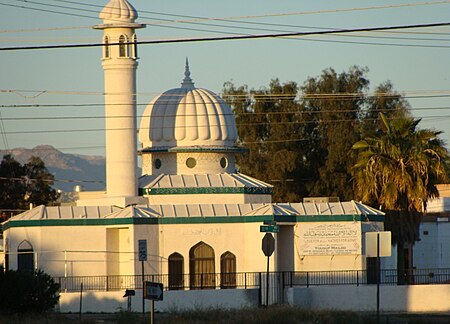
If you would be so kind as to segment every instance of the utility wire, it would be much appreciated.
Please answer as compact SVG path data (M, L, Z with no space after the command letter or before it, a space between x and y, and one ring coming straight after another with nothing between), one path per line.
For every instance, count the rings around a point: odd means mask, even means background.
M192 42L209 42L214 41L237 40L272 38L278 38L315 35L327 35L348 33L387 30L409 29L418 28L428 28L442 26L450 26L450 22L441 22L439 23L421 24L409 25L389 26L365 28L345 29L321 31L307 32L278 33L270 34L248 35L227 36L219 37L189 38L145 41L129 42L126 44L145 44L149 45L154 44L168 44ZM68 48L100 47L105 45L102 43L91 43L89 44L73 44L55 45L33 46L4 47L0 47L0 51L31 50L45 49ZM118 45L122 45L125 43L111 43L110 46ZM431 47L450 48L450 46L429 46Z

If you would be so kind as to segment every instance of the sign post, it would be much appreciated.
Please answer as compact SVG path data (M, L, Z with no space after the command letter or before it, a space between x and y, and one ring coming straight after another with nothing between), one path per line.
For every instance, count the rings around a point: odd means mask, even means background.
M391 255L391 231L386 231L384 232L366 232L366 257L376 257L376 280L377 284L376 297L376 301L377 323L380 323L380 312L379 314L380 306L380 256L386 257Z
M274 251L275 249L275 240L272 234L270 233L266 233L262 240L262 250L265 256L267 256L267 262L266 283L266 307L268 306L269 286L269 261L270 257Z
M150 316L151 320L150 323L153 324L154 322L154 300L161 301L163 300L163 284L159 283L152 282L146 281L144 285L143 298L151 301L151 312Z
M145 297L144 299L145 292L144 294L145 286L145 279L144 266L144 262L147 261L147 240L138 240L138 253L139 261L141 261L142 275L142 286L143 290L142 299L142 313L145 314Z

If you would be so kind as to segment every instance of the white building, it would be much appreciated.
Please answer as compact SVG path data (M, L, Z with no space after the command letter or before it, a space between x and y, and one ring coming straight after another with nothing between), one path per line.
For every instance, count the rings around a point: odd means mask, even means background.
M166 91L150 102L141 119L138 138L143 147L140 151L143 173L141 177L136 176L137 163L136 140L136 92L137 46L128 42L136 41L135 29L145 27L135 22L138 13L126 0L111 0L99 15L104 23L93 28L103 30L103 64L105 79L105 97L107 176L107 192L81 192L77 206L52 207L40 206L3 222L5 266L9 269L28 269L39 268L54 276L138 275L142 272L138 253L140 240L147 241L147 258L144 271L151 274L168 274L171 287L186 285L181 274L189 274L190 286L233 286L235 277L226 276L219 278L207 274L265 271L267 259L261 250L261 240L265 234L259 231L264 221L275 221L281 228L275 235L276 240L275 254L270 258L270 271L361 270L367 268L363 245L365 232L383 230L383 213L357 202L318 202L275 204L271 202L272 186L236 171L235 156L245 150L236 144L238 137L232 110L219 96L208 90L194 87L187 62L181 87Z

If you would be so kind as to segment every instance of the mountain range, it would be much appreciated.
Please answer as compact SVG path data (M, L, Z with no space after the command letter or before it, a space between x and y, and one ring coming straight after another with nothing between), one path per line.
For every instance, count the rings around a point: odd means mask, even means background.
M54 186L56 188L68 192L73 191L76 185L80 185L82 189L90 191L95 190L105 190L106 185L105 182L106 164L104 156L84 155L64 153L49 145L40 145L31 149L25 148L15 148L7 151L1 149L2 156L6 154L12 154L15 159L22 164L26 163L31 156L38 156L43 160L49 172L53 174L56 180Z

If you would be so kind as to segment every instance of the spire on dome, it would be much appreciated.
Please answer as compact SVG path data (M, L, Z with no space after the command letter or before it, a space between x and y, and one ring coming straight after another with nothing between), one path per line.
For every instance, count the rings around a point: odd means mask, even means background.
M184 72L185 77L181 85L182 88L195 88L194 83L190 77L191 72L190 74L189 63L188 59L186 56L185 70L185 74Z

